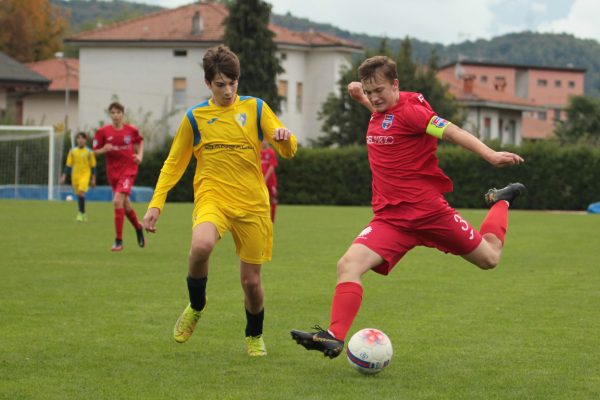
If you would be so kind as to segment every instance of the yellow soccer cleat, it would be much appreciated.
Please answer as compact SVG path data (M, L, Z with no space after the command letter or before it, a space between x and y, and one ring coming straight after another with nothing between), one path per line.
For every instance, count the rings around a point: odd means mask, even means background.
M249 336L245 338L248 355L255 357L260 356L266 356L267 354L266 346L265 345L262 334L257 336Z
M173 333L174 335L174 339L179 343L183 343L187 341L194 331L197 323L201 316L204 312L206 308L206 304L201 311L197 311L192 308L190 303L188 305L176 322Z
M84 222L85 220L85 216L80 211L77 215L76 220L78 222Z

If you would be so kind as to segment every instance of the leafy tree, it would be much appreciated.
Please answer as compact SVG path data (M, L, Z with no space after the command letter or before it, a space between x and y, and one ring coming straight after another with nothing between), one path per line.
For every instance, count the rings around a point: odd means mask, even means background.
M62 40L63 34L68 27L68 16L63 10L52 5L49 0L1 0L0 6L0 50L20 62L30 62L53 58L55 53L63 48Z
M580 143L588 145L600 145L600 100L587 96L574 96L569 100L569 104L567 108L567 121L557 121L556 126L555 133L558 139L562 143Z
M279 112L281 99L278 95L275 77L284 71L276 55L276 46L273 40L274 34L268 27L272 6L260 0L237 0L228 5L229 13L224 22L225 28L225 43L237 54L241 64L241 74L238 90L240 94L257 96L266 101L275 112Z

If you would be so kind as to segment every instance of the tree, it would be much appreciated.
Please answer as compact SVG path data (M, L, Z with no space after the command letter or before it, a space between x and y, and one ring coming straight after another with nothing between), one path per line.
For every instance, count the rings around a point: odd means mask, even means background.
M284 72L276 55L276 46L273 40L275 35L268 27L272 6L260 0L237 0L228 5L229 13L224 22L225 28L225 43L237 54L241 64L241 75L238 90L241 94L257 96L265 100L276 113L280 111L281 99L278 94L276 79L277 74Z
M556 136L561 143L580 143L588 145L600 145L600 100L589 96L575 96L570 99L566 110L567 114L567 121L557 121L555 131Z
M68 27L68 15L61 9L52 5L49 0L1 0L0 5L0 51L21 62L30 62L53 58L55 53L63 48L62 39L64 33Z

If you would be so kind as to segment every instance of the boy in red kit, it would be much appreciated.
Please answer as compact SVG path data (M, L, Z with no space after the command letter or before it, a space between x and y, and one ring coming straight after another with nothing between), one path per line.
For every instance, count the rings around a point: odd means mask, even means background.
M277 179L275 169L278 165L278 160L275 151L271 148L266 140L262 142L261 149L261 165L264 178L269 194L270 209L271 221L274 222L276 210L278 202L277 193Z
M106 174L113 191L114 219L116 235L115 241L112 247L112 251L121 251L123 247L122 231L125 215L135 228L139 247L145 247L145 240L142 227L131 204L129 198L138 170L138 166L143 160L143 138L136 127L123 123L124 106L117 102L112 102L108 109L113 124L104 126L97 131L94 137L93 146L94 154L99 155L105 154L106 160Z
M401 258L416 245L432 247L460 256L482 269L492 269L499 263L508 221L508 206L526 188L521 183L513 183L500 190L490 189L484 198L491 207L478 232L445 201L443 193L452 191L452 182L439 167L436 152L438 139L448 140L479 155L495 167L501 167L519 164L524 161L518 154L493 150L471 134L437 115L420 93L400 92L395 63L389 57L377 56L365 60L358 69L361 83L353 82L347 87L351 96L373 112L366 135L366 141L372 177L372 205L374 216L368 226L363 229L337 264L337 282L332 303L330 324L327 331L315 326L315 332L291 331L292 339L309 350L316 350L331 358L337 357L343 350L345 338L362 302L361 276L371 269L386 276Z

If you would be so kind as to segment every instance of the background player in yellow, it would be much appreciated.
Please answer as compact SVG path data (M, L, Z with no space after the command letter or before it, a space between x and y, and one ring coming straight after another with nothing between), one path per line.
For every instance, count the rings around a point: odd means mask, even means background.
M240 260L240 274L246 314L246 345L249 356L266 356L266 349L263 338L264 294L261 279L261 265L271 259L272 243L272 223L270 217L269 199L261 168L260 149L264 137L283 158L293 157L297 148L296 138L279 120L267 104L259 98L237 95L240 67L238 57L225 46L218 46L208 50L203 59L205 82L212 94L210 99L189 109L180 124L167 159L163 166L143 224L147 231L153 232L169 191L181 178L193 154L197 160L194 181L194 203L192 237L187 280L190 302L174 326L174 337L177 342L186 342L194 330L197 322L206 309L206 290L209 257L214 247L227 231L231 231Z
M88 190L90 184L93 188L96 183L95 170L96 172L96 159L94 153L87 145L87 135L83 132L79 132L76 136L76 146L69 151L67 158L65 172L61 175L60 180L61 184L65 183L67 175L71 175L71 183L78 200L78 212L76 220L80 222L88 221L85 212L85 196Z

